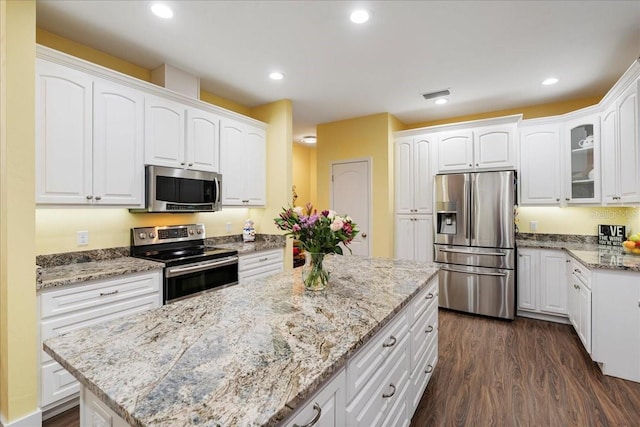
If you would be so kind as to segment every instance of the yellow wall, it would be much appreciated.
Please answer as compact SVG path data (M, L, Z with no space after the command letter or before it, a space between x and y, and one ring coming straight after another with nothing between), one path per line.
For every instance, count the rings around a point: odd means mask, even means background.
M518 223L519 231L525 233L531 233L529 221L537 221L537 233L549 234L598 235L597 224L623 225L627 226L627 233L633 233L640 232L640 208L625 207L621 208L583 207L569 207L565 208L553 207L521 207L518 211Z
M360 158L372 158L372 221L370 233L372 240L372 256L392 257L394 248L393 241L393 203L389 203L393 196L390 182L393 176L391 151L390 128L391 117L387 112L373 115L318 125L317 130L317 168L318 210L329 208L330 190L330 176L331 162L341 160Z
M574 111L597 104L605 94L601 96L567 101L514 108L510 109L480 113L469 115L409 124L404 129L404 130L461 122L477 120L518 114L522 114L524 119L529 119L559 115Z
M35 1L0 1L0 223L0 419L4 424L14 421L37 411L37 336L36 319L34 210L35 120Z
M315 206L317 204L316 173L315 157L316 151L315 146L307 146L300 144L293 144L293 183L296 187L296 193L298 197L295 204L298 206L304 206L308 201Z

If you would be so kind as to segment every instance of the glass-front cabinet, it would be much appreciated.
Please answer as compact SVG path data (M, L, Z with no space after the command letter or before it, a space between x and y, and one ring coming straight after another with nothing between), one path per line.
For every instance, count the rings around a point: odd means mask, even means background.
M565 185L564 195L566 203L571 204L600 203L600 119L598 113L565 122Z

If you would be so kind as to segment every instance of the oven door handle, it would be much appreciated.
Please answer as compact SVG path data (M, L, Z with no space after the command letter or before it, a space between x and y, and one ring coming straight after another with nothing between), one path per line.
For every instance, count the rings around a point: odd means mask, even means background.
M506 253L500 252L476 252L460 250L444 248L437 249L441 252L455 253L459 254L470 255L482 255L495 256L499 256L503 257L506 256Z
M494 276L498 276L502 277L506 276L506 274L501 272L497 273L491 272L469 271L464 271L445 267L441 267L441 270L450 272L466 274L475 275Z
M186 274L190 273L203 271L212 269L214 268L232 265L238 263L238 256L232 256L221 259L214 262L183 267L172 267L167 269L165 276L168 278L175 277Z

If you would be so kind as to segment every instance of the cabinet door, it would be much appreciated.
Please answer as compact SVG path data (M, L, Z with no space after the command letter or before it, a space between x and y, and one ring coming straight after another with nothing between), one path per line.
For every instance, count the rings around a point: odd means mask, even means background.
M454 132L444 133L440 135L438 145L438 172L441 173L452 171L471 171L473 168L473 131L460 131Z
M285 427L304 426L333 427L345 426L345 392L346 386L344 369L342 371L318 392L308 400L308 403L295 414L289 421L285 423Z
M38 59L36 66L36 203L65 204L92 204L92 78L79 71Z
M565 138L563 142L566 155L564 180L567 184L564 192L565 202L570 203L600 203L600 172L599 168L600 162L599 156L600 148L600 119L598 114L592 115L570 121L565 124Z
M577 332L587 352L591 354L591 337L592 333L591 314L592 310L591 303L592 303L591 296L591 292L584 284L580 283L577 295L577 312L578 318L577 322L578 326Z
M256 128L247 125L245 137L245 162L242 164L246 181L245 194L246 205L257 206L262 206L266 205L266 134L264 130Z
M414 260L418 261L431 262L433 261L433 223L431 215L417 215L413 217L414 219L414 225L415 229L414 234Z
M395 244L395 259L414 260L415 254L414 250L415 244L415 237L414 216L410 215L396 215Z
M395 200L396 214L410 214L414 212L414 177L413 142L412 138L406 138L396 141L395 146Z
M534 250L522 249L518 249L518 281L517 285L518 303L518 309L532 311L536 311L537 307L536 295L536 291L538 263L538 253Z
M186 133L186 164L189 169L214 172L219 172L219 151L220 117L212 113L193 108L189 108L186 113L187 126Z
M618 181L620 173L619 168L619 147L617 133L617 124L616 105L614 104L601 115L601 160L602 198L603 204L614 204L619 203L618 196L619 181Z
M475 133L476 135L474 151L475 170L515 169L516 159L516 147L514 135L515 125L508 125L483 128L479 128Z
M144 129L143 125L144 111L144 95L136 90L102 80L96 80L94 84L93 163L93 197L96 204L120 205L132 207L141 207L143 203L143 180L144 176L143 147Z
M185 167L185 157L184 106L176 102L150 95L147 95L145 101L145 164L172 167Z
M640 151L638 129L639 124L638 94L637 85L633 85L622 94L618 101L618 130L620 160L618 169L619 173L619 193L620 201L624 203L633 203L640 202Z
M565 283L566 279L566 257L562 251L545 251L540 252L541 273L540 278L540 311L556 314L567 315L567 288Z
M561 190L560 133L558 125L549 125L521 129L520 135L520 171L519 188L521 205L559 205L561 201Z
M433 177L430 165L431 159L430 155L431 137L419 137L414 140L413 149L414 165L412 171L413 176L414 208L416 213L432 213L432 208L433 198L432 194L433 190Z
M243 205L245 199L245 179L244 164L245 158L244 129L242 123L227 119L221 119L221 125L220 148L220 171L222 175L222 205Z

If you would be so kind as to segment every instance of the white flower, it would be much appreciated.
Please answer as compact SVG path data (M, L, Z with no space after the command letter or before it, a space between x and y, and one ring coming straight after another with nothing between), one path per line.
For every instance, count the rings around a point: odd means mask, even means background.
M329 212L327 216L328 219L333 220L333 219L336 215L336 211L331 210L327 211Z
M352 218L351 217L347 215L344 219L345 219L346 222L353 222Z
M301 216L303 213L303 208L301 206L297 206L293 208L294 213L298 216Z
M332 223L331 222L330 229L334 232L339 230L343 227L344 223L342 219L340 217L336 217Z

